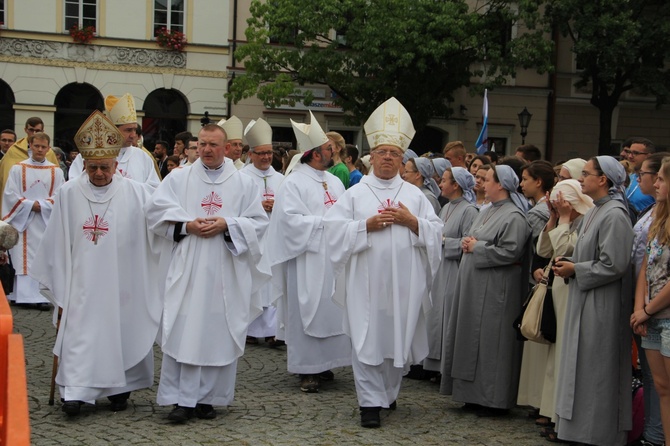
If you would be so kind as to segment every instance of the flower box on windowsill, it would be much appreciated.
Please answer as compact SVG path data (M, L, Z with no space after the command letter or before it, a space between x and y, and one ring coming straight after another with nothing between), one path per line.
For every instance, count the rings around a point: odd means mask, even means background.
M95 27L91 26L80 27L77 25L73 25L69 31L70 36L72 37L75 43L88 44L96 37L96 32Z
M156 41L159 47L178 52L184 51L184 49L187 44L188 43L184 33L179 31L174 30L170 30L165 27L163 27L156 32Z

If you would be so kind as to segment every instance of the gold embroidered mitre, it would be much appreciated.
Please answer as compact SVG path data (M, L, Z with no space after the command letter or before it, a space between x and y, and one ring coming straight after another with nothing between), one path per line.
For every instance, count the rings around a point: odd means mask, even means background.
M259 146L272 144L272 128L266 121L261 118L257 120L252 120L245 130L245 136L249 145L252 149Z
M233 115L228 120L222 119L216 124L225 130L228 141L233 140L242 140L243 136L243 125L240 119Z
M118 155L120 150L123 146L124 140L123 136L117 128L104 114L96 109L87 119L77 132L74 139L76 145L84 159L115 159Z
M105 108L111 121L117 126L133 123L137 123L137 118L134 100L133 96L129 93L125 93L122 97L118 98L110 95L105 98Z
M410 116L408 112L396 98L391 97L374 111L364 125L364 129L371 150L381 145L391 145L399 148L404 152L408 148L415 133L415 130Z

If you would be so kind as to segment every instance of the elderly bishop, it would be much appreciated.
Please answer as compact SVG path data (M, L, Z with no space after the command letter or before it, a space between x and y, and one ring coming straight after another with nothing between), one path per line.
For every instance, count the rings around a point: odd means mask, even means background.
M364 177L359 184L342 195L324 218L326 240L334 274L343 276L346 287L341 303L345 308L344 328L351 339L353 350L352 365L363 427L379 427L381 408L395 409L402 377L411 364L418 364L427 356L428 350L425 311L430 311L429 288L440 263L442 222L421 190L415 186L402 180L398 173L406 150L415 132L410 116L396 98L391 98L376 109L364 126L371 150L372 174Z
M56 378L64 404L62 410L69 415L77 415L83 402L94 403L97 398L109 397L112 411L125 410L131 391L152 386L153 382L153 344L157 335L161 311L160 292L149 279L158 275L158 246L153 245L153 238L147 227L142 208L152 190L147 186L127 179L116 173L118 152L123 143L123 136L102 113L95 111L85 122L75 136L75 142L84 160L85 174L65 184L56 197L52 214L36 256L32 276L50 290L53 303L62 309L62 317L54 350L60 361Z

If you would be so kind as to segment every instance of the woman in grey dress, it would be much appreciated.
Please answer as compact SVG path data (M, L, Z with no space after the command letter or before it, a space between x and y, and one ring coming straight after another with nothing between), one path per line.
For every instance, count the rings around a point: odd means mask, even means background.
M511 326L519 312L528 287L526 257L530 231L525 215L529 202L517 192L518 178L510 166L497 166L487 172L485 187L492 204L478 215L461 244L463 252L444 342L441 393L453 396L454 400L466 403L463 409L476 409L480 416L503 415L516 404L522 345Z
M406 181L420 188L432 205L436 215L439 215L441 207L437 198L440 194L439 187L433 177L435 170L429 158L415 158L409 159L402 174L402 178Z
M559 439L596 445L612 446L625 444L631 425L631 333L628 321L631 311L632 274L630 266L633 231L622 191L626 176L624 168L613 157L599 156L593 158L584 166L580 180L583 192L594 200L594 207L583 217L572 259L556 261L554 271L557 276L569 279L569 296L564 329L564 337L557 388L557 431Z
M465 168L457 167L450 167L444 171L440 185L443 197L447 198L450 202L441 209L440 217L444 223L442 235L442 262L436 275L431 291L432 310L427 317L427 324L429 348L429 355L424 361L424 370L440 371L444 328L447 324L454 293L458 270L462 253L461 242L464 235L469 231L473 221L478 214L478 210L474 205L475 197L472 190L474 186L474 178Z

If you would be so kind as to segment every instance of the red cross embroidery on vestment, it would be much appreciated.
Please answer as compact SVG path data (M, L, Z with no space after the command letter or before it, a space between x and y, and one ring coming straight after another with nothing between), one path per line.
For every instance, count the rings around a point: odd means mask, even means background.
M332 207L336 202L338 198L333 197L326 189L324 196L324 205L328 208Z
M128 175L127 171L121 170L123 169L118 169L118 171L120 174L122 176L126 178L132 178Z
M204 198L201 202L202 207L205 211L207 215L213 215L217 213L221 209L222 205L222 200L219 195L212 191L211 193Z
M106 235L109 229L109 223L97 215L93 217L89 217L84 224L82 228L85 236L88 240L94 242L95 245L97 245L99 237Z
M385 199L387 200L382 201L378 208L377 207L378 213L382 213L385 209L392 208L399 208L399 205L394 201L390 199Z

